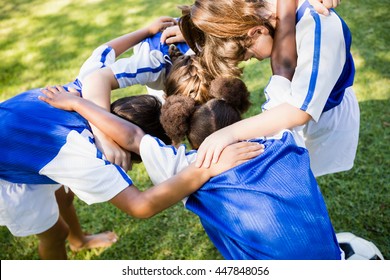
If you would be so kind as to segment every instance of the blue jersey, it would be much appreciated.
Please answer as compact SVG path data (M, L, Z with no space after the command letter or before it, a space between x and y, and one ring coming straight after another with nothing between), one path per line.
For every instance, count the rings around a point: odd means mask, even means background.
M209 237L216 247L226 259L340 259L341 255L330 219L322 195L309 166L309 160L307 150L296 145L291 132L285 132L272 139L254 140L265 145L265 152L256 158L213 178L194 193L184 200L186 208L198 215ZM154 184L161 183L190 165L196 158L195 151L186 152L185 146L175 147L162 143L159 139L146 135L141 140L140 153L147 171Z
M285 133L280 140L260 140L265 146L265 152L254 159L213 178L196 192L190 195L186 203L187 208L198 215L210 239L226 259L264 259L285 260L322 259L326 260L341 259L341 254L329 216L321 193L309 166L309 159L307 150L297 146L290 133Z
M0 136L0 179L13 183L30 184L51 184L56 183L69 186L76 195L88 204L106 201L113 197L125 188L132 184L131 180L123 169L118 166L107 161L102 153L97 149L92 132L87 120L82 117L77 113L57 109L37 98L42 94L39 89L32 89L0 103L0 127L2 132ZM90 58L84 63L76 80L66 85L65 88L71 87L81 91L83 79L90 73L100 68L105 67L107 62L113 61L115 56L111 48L104 45L95 50Z
M156 35L149 37L142 41L134 47L134 54L130 56L119 59L110 65L109 66L113 72L117 80L120 87L123 88L137 84L145 85L154 90L163 90L166 78L172 64L172 62L168 52L169 46L166 44L160 42L160 40L162 33L157 33ZM183 43L179 43L176 45L183 54L189 54L191 51L187 44Z
M69 112L55 108L37 98L41 94L39 89L35 89L16 96L0 104L0 126L2 130L0 137L0 151L2 155L0 162L0 178L16 183L28 183L35 184L54 183L51 179L40 175L39 171L58 154L59 150L66 143L66 137L70 131L74 130L80 133L86 129L90 129L87 121L78 114L74 112Z

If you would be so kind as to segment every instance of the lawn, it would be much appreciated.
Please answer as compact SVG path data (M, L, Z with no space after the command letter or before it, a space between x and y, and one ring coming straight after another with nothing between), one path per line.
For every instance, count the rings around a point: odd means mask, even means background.
M374 242L386 258L390 259L390 70L390 52L388 46L390 39L390 0L377 1L345 0L337 10L350 27L353 35L352 50L356 65L356 77L354 87L357 94L361 111L361 133L355 166L350 171L318 178L336 232L349 231ZM27 89L70 82L77 76L79 68L95 47L115 37L137 29L161 15L180 16L176 4L190 4L190 0L175 1L159 0L130 0L126 1L90 0L81 1L67 0L22 0L6 1L2 0L0 7L0 102ZM200 259L222 259L206 235L197 217L185 209L180 203L148 220L139 220L128 217L108 203L89 206L76 198L75 204L84 230L90 232L114 230L120 237L119 241L109 249L97 249L75 253L69 252L69 259ZM5 227L0 227L0 259L38 259L36 237L14 238ZM257 114L263 101L262 92L270 75L269 62L250 61L245 63L244 79L252 93L252 100L255 105L247 115ZM138 187L143 189L152 185L141 163L129 173ZM113 100L126 95L146 93L145 87L135 86L113 92Z

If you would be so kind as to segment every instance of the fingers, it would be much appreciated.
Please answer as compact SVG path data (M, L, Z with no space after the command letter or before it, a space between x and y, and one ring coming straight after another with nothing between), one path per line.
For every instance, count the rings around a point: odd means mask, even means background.
M332 8L336 8L340 3L342 1L338 0L323 0L322 2L324 6L328 9Z
M329 10L322 4L318 2L315 2L313 5L314 7L317 12L326 16L329 15Z
M80 97L81 96L79 91L77 89L70 87L71 88L67 88L69 89L69 93L75 96Z
M173 30L174 29L169 27L165 29L162 33L160 41L163 43L170 44L167 41L168 38L173 36L175 35L175 31Z
M208 151L207 152L203 161L202 166L204 168L209 168L211 163L211 162L216 163L218 160L219 155L216 154L216 152L212 152ZM215 161L214 162L214 157L217 157L217 160Z
M171 17L167 16L163 16L158 19L161 21L161 22L169 24L169 26L171 26L177 24L177 20Z
M46 99L48 98L52 98L53 96L53 92L52 92L46 88L42 88L40 91L44 94L45 94L46 97L40 96L38 97L42 97Z
M264 151L264 145L256 142L252 143L253 142L242 142L247 144L240 149L242 150L239 159L241 161L246 161L255 157L263 153Z
M183 38L182 34L178 25L174 25L174 26L169 27L164 30L161 37L160 42L165 43L169 45L170 44L182 42L184 42L184 38Z
M198 168L200 168L202 165L205 158L205 154L203 153L199 153L199 149L196 157L195 167L196 166Z

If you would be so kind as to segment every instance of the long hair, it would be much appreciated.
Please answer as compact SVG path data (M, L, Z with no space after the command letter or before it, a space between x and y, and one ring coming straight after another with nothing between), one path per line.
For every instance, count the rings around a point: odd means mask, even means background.
M270 32L272 37L274 33L274 28L270 22L269 18L265 16L266 2L259 0L223 0L219 1L211 0L196 0L193 5L187 5L179 6L182 12L182 16L179 22L180 28L186 41L196 54L200 56L204 64L209 70L214 77L229 76L239 77L243 70L238 67L239 62L243 60L246 50L253 44L252 39L247 34L250 29L257 26L265 26Z
M173 44L169 49L170 56L172 60L172 66L167 76L164 84L165 88L164 90L167 97L174 95L183 95L191 98L198 104L206 103L211 97L209 94L209 84L210 76L207 71L202 65L197 55L183 55Z

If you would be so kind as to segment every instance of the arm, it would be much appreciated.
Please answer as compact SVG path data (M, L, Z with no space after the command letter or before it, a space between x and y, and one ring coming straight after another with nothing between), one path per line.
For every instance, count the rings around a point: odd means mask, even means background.
M106 110L109 111L110 107L110 98L112 90L119 88L119 84L110 68L108 67L104 67L94 72L84 79L83 84L83 96L84 98L92 101ZM116 57L135 45L147 37L153 35L169 26L173 26L176 22L173 18L167 17L161 17L148 26L139 30L122 36L106 43L114 49ZM102 150L108 160L114 163L122 166L125 170L129 170L129 154L123 150L114 142L92 124L91 126L94 134L97 146Z
M295 15L297 6L295 0L290 0L288 1L277 1L277 10L276 17L277 15L276 29L272 51L271 58L271 65L272 71L274 75L279 75L291 80L294 74L297 58L295 35Z
M175 204L198 189L211 178L225 171L243 163L261 153L261 144L246 142L241 142L227 147L222 154L220 160L217 164L213 164L210 169L201 169L197 168L192 164L176 175L164 182L142 192L137 189L133 186L128 187L109 201L123 211L134 217L143 218L148 218Z
M149 25L136 31L122 36L112 40L106 43L106 45L111 46L115 51L117 57L140 42L146 38L154 35L165 30L166 29L178 23L174 18L164 16L159 18Z
M139 145L144 133L139 127L103 109L92 102L68 93L63 87L60 86L56 87L51 87L41 90L46 96L39 96L39 99L48 103L54 107L65 110L71 111L75 111L85 118L92 124L96 126L99 130L112 139L120 146L126 150L139 154Z
M284 103L269 110L252 117L240 121L215 132L206 138L201 145L198 150L196 162L197 167L209 168L211 162L216 163L223 149L228 145L242 140L251 139L262 136L271 136L283 129L294 128L292 127L303 125L311 119L310 115L296 107L287 103Z
M109 111L111 90L117 89L119 86L117 81L112 72L109 68L103 68L96 71L86 78L83 84L83 97L94 101L95 103ZM140 29L107 42L106 44L114 49L116 58L122 54L122 53L131 48L146 38L151 36L161 31L170 26L176 24L176 20L170 17L160 17L148 26Z

